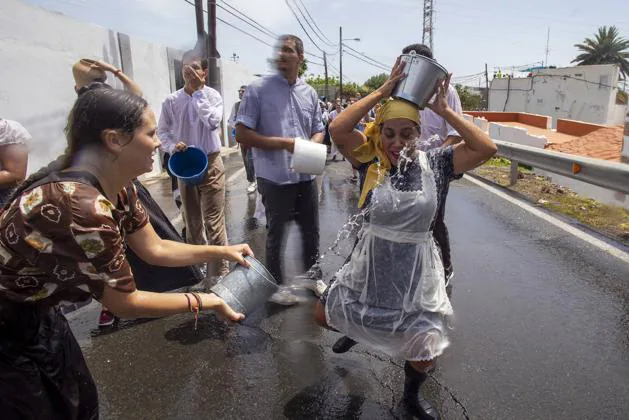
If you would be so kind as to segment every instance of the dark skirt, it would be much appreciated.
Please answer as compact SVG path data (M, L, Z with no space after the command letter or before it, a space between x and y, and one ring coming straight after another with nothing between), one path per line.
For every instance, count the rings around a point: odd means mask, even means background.
M150 265L138 257L129 247L125 254L133 272L136 285L139 290L158 292L163 292L195 285L203 280L203 276L197 266L175 267L165 267ZM158 236L162 239L180 242L184 242L181 237L162 210L158 203L154 200L149 192L139 181L135 180L134 183L136 187L139 199L149 215L150 222Z
M97 389L84 359L80 348L71 330L67 321L58 308L13 302L0 299L0 418L8 419L98 419L98 402Z

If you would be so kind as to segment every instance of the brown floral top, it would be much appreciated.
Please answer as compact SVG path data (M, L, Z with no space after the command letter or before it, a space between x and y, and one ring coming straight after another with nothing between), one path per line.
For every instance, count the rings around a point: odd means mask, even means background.
M21 301L44 301L48 304L84 300L90 296L101 298L105 284L123 292L132 292L136 288L131 269L125 257L125 237L148 224L147 213L137 198L135 187L131 184L119 194L117 207L101 194L97 188L86 183L63 181L44 184L22 194L0 215L0 297Z

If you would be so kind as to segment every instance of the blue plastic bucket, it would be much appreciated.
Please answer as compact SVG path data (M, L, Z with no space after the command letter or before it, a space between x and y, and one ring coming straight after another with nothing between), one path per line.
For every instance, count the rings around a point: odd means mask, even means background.
M172 155L168 162L168 166L171 173L186 183L194 185L201 183L205 178L208 168L208 159L206 154L200 149L190 145L186 150L177 152Z

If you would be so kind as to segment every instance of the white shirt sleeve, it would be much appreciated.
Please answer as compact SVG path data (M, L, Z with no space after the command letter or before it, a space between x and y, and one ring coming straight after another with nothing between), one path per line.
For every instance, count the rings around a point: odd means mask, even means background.
M28 145L28 144L32 138L30 134L19 122L11 120L1 119L0 117L0 145L21 144Z
M457 92L455 88L449 85L447 96L447 101L450 108L454 111L460 115L462 115L462 108L460 99ZM460 135L451 125L446 122L446 133L444 140L451 136L455 136L460 137Z

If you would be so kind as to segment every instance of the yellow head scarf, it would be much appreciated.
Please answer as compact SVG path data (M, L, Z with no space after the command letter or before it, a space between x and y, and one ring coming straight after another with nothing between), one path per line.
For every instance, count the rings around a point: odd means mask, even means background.
M410 120L419 125L420 121L418 108L407 101L395 99L389 99L377 112L375 121L367 125L365 131L367 138L367 142L353 150L353 155L360 163L367 163L372 161L377 158L377 160L369 166L364 183L358 205L359 208L363 207L367 196L369 192L382 182L392 166L382 145L380 135L381 126L385 121L398 118L402 118Z

